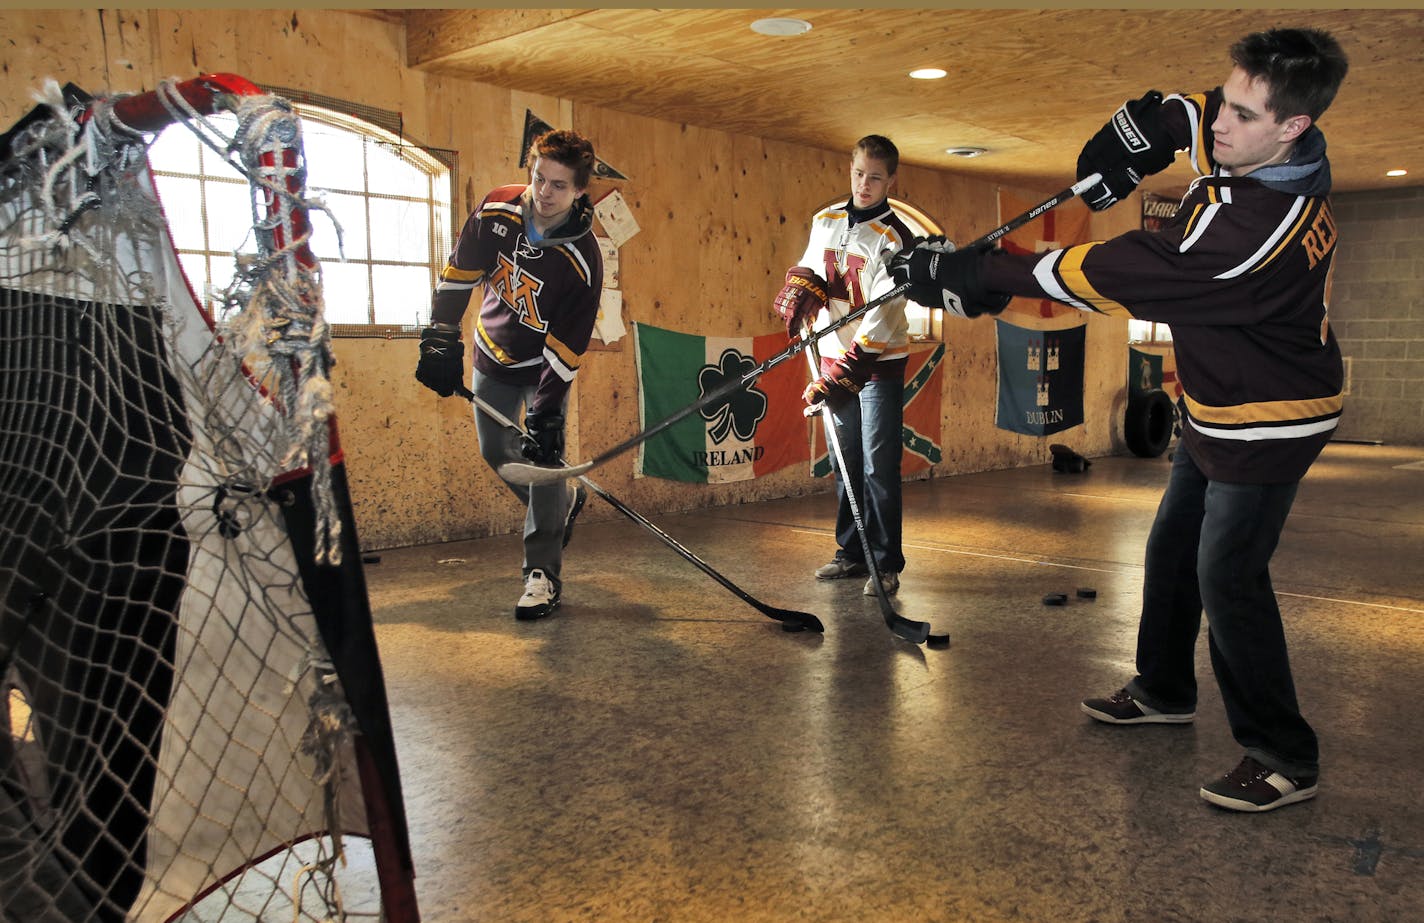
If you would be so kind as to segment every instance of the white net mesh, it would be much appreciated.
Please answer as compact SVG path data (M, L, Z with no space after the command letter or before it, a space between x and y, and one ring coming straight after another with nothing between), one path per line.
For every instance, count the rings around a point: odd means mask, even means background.
M338 874L345 833L367 833L366 797L399 796L388 736L384 792L364 794L356 770L362 728L389 728L378 670L357 716L324 639L313 573L340 565L345 486L330 460L330 359L316 263L304 251L305 231L300 125L286 102L270 97L218 97L239 119L233 139L217 138L170 84L159 95L179 119L238 160L252 182L258 254L242 260L220 324L205 316L181 274L147 170L144 135L125 126L111 100L80 108L51 84L36 111L11 133L0 180L0 684L0 920L336 920L380 913L369 862ZM359 589L358 613L369 619L356 561L347 560L343 587ZM376 663L373 643L358 656Z

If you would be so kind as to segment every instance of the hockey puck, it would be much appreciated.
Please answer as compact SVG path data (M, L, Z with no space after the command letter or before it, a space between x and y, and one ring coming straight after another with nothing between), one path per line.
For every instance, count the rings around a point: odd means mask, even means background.
M950 647L950 637L948 633L936 635L929 635L926 640L926 645L931 648L940 649L944 649Z
M1092 600L1097 598L1097 591L1093 588L1089 587L1079 587L1076 591L1077 598Z
M377 554L362 555L362 564L379 564L381 561L381 556Z
M1053 606L1061 606L1066 605L1068 598L1066 593L1052 593L1044 596L1042 600L1044 605Z

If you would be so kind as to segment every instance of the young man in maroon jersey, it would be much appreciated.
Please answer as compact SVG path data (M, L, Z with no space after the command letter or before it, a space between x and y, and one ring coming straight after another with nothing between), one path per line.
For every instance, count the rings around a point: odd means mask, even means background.
M475 418L482 456L492 468L524 459L547 465L558 464L563 453L566 404L597 315L603 272L601 254L591 231L593 212L585 191L596 162L592 143L571 130L554 130L539 136L530 147L530 184L502 186L489 192L467 220L432 297L432 325L423 330L416 379L444 397L463 384L462 318L477 289L484 291L473 327L473 393L511 420L522 413L531 441L523 440L476 409ZM562 553L586 496L581 486L571 492L564 480L543 486L507 485L525 505L523 593L515 608L516 619L531 620L548 616L560 603Z
M1343 363L1327 314L1336 237L1324 136L1315 123L1332 101L1349 65L1336 39L1316 29L1280 29L1245 36L1230 49L1233 68L1222 87L1194 95L1163 97L1154 91L1124 105L1080 153L1078 176L1104 176L1083 198L1096 210L1113 205L1186 148L1198 173L1173 221L1158 231L1135 230L1108 240L1032 255L916 248L891 270L899 280L911 282L910 296L966 317L1001 309L1008 295L1053 299L1085 311L1170 323L1182 398L1182 437L1148 542L1135 676L1117 693L1081 703L1091 718L1116 725L1183 724L1194 720L1197 698L1193 655L1203 612L1208 616L1210 657L1234 737L1246 752L1238 767L1201 787L1200 795L1212 804L1239 811L1266 811L1314 797L1319 773L1317 736L1299 709L1281 618L1267 569L1302 478L1332 435L1342 409Z

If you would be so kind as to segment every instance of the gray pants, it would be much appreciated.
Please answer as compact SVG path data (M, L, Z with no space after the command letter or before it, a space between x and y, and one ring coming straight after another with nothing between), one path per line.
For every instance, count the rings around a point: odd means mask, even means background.
M523 537L524 545L523 575L527 577L533 569L541 569L557 588L561 588L561 571L564 527L571 500L566 480L533 487L505 482L526 509ZM521 438L505 426L489 418L476 406L474 415L482 457L494 469L507 462L527 462L521 452ZM522 423L525 405L534 397L535 385L524 387L501 383L475 370L473 374L472 389L477 396L516 423Z

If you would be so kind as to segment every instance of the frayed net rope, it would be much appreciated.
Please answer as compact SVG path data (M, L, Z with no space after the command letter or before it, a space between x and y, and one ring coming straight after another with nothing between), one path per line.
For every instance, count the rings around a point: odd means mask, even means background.
M237 354L268 365L275 381L277 404L289 426L290 442L281 463L289 468L310 468L316 521L315 556L318 563L341 563L341 525L331 484L330 423L335 413L329 371L334 364L318 266L305 247L310 237L310 222L296 219L314 210L327 211L322 202L304 196L306 173L300 122L289 101L275 96L223 97L222 102L238 117L238 127L232 138L226 140L218 129L190 107L169 80L159 86L159 98L195 134L247 177L252 194L252 219L258 253L234 253L238 265L231 285L221 294L223 327ZM286 164L286 153L295 153L294 164Z

